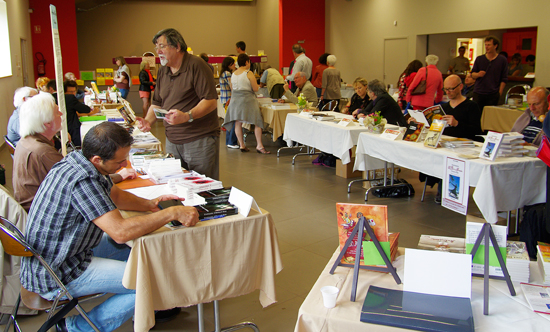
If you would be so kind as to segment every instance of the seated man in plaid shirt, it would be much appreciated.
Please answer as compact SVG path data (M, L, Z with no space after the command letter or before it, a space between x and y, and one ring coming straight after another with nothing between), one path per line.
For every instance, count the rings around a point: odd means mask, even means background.
M194 226L198 221L198 213L194 207L173 207L160 211L157 205L160 201L178 198L173 195L166 195L150 200L137 197L114 186L108 175L125 166L133 139L127 131L118 125L110 122L103 122L90 130L84 138L82 151L71 153L53 167L41 185L35 197L27 219L26 238L30 245L37 250L75 297L98 293L115 293L111 297L90 311L88 316L101 331L113 331L132 316L135 304L135 291L123 287L122 279L130 250L124 243L153 231L175 219L187 226ZM23 287L49 300L54 299L60 289L35 257L23 257L20 278ZM91 330L86 321L79 314L58 322L57 331L78 331ZM156 213L124 219L119 210L151 211Z

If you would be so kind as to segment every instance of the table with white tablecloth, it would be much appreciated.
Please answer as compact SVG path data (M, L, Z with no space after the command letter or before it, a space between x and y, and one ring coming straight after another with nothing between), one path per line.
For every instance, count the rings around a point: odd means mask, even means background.
M249 217L237 215L200 222L196 226L171 230L165 227L127 243L132 247L122 282L125 287L136 290L136 302L134 322L134 331L147 331L155 325L154 310L163 310L178 307L185 307L243 295L259 289L260 293L259 302L265 307L276 302L274 275L283 269L278 245L277 234L271 214L263 209L261 213L251 210ZM125 216L132 216L133 212L125 212Z
M379 325L360 322L361 309L370 285L392 289L403 290L403 285L397 285L391 274L360 270L356 301L351 303L350 298L353 276L353 268L343 267L337 267L333 276L329 272L339 253L337 249L307 296L299 310L298 317L294 332L330 332L353 331L393 331L397 330L411 331L383 325ZM518 331L532 331L541 332L550 330L550 315L538 314L532 311L525 298L519 283L513 282L517 294L515 298L511 296L505 281L499 280L489 280L489 316L483 315L483 278L473 278L471 301L475 327L477 331L489 332ZM340 290L336 302L336 307L329 309L324 307L320 289L324 286L335 286ZM397 256L393 264L397 270L402 282L407 282L403 273L405 256ZM536 262L530 262L531 281L538 282L542 280Z
M487 221L494 222L498 221L497 211L513 211L526 205L546 202L546 165L536 157L516 157L514 158L497 158L494 162L482 159L469 159L469 166L470 186L475 188L473 195L474 200ZM368 133L361 133L358 140L354 170L366 170L379 168L382 160L441 179L444 175L445 156L459 157L451 149L441 148L433 149L424 147L422 143L411 142L400 140L394 141L383 138L379 135Z
M342 164L348 164L351 160L350 149L357 144L359 134L368 130L366 127L358 125L360 123L353 122L346 127L338 125L335 121L320 121L297 114L287 114L283 138L289 144L294 141L333 155L341 159ZM322 113L335 116L337 120L344 118L352 119L352 115L347 115L336 112L324 112Z

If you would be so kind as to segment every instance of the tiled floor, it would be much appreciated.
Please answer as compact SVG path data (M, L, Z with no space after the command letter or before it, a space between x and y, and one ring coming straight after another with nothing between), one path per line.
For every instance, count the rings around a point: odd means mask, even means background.
M277 303L263 310L258 299L258 291L248 295L220 301L221 319L222 326L228 326L245 320L255 322L263 332L293 331L299 308L318 276L338 245L335 208L335 202L363 203L365 190L359 185L353 186L351 194L347 193L348 179L335 176L335 169L312 165L312 157L298 157L295 166L291 164L293 150L284 150L278 159L276 155L277 145L264 136L264 142L271 155L261 155L254 152L254 136L249 134L250 153L243 153L237 149L225 148L225 134L221 133L220 168L221 179L226 186L234 186L252 195L261 207L271 212L277 228L284 269L276 278ZM416 195L410 198L385 198L369 197L369 204L388 205L390 232L401 232L399 246L416 248L420 234L428 234L451 236L463 236L465 229L465 217L434 204L435 189L428 189L425 201L420 202L423 187L418 180L418 173L403 169L399 177L405 178L415 186ZM156 324L154 331L197 331L196 307L185 308L173 321ZM35 331L45 319L44 314L20 319L23 331ZM8 167L7 177L11 177L11 159L4 146L0 152L0 162ZM212 304L206 304L206 330L214 330ZM164 141L163 124L157 123L153 132ZM124 323L117 331L132 331L132 321ZM11 178L7 187L11 190ZM472 210L476 210L471 201Z

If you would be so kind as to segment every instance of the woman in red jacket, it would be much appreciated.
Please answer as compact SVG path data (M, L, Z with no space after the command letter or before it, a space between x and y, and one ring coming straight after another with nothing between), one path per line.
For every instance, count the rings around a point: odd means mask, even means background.
M411 103L413 109L418 110L424 109L434 105L435 104L441 102L443 95L443 81L441 72L436 68L439 58L435 55L429 55L425 57L427 66L419 69L413 81L407 90L406 101ZM426 86L425 94L413 95L411 94L423 79L427 81Z

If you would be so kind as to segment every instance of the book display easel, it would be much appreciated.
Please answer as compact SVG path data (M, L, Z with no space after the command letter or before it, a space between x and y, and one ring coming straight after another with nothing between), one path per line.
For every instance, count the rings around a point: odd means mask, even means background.
M500 250L498 250L499 246L494 233L490 224L485 222L471 252L472 258L476 255L478 249L483 239L485 248L484 253L484 272L483 276L484 280L484 315L488 315L489 301L489 278L501 280L505 280L512 296L516 295L514 287L511 281L509 273ZM490 249L489 240L491 241L497 257L500 266L505 277L493 276L489 276L489 255ZM475 276L482 276L477 274L472 274Z
M394 266L392 265L390 260L384 251L372 228L370 227L362 213L358 212L357 216L359 219L356 225L347 240L338 257L330 271L330 274L334 274L335 269L339 266L350 266L350 264L344 264L341 262L347 250L357 235L357 247L355 261L353 266L354 272L351 294L350 300L354 302L356 298L357 285L358 281L359 269L371 270L372 271L391 273L397 284L402 284ZM365 230L371 238L377 250L383 259L387 267L369 266L360 266L362 247L363 231Z

